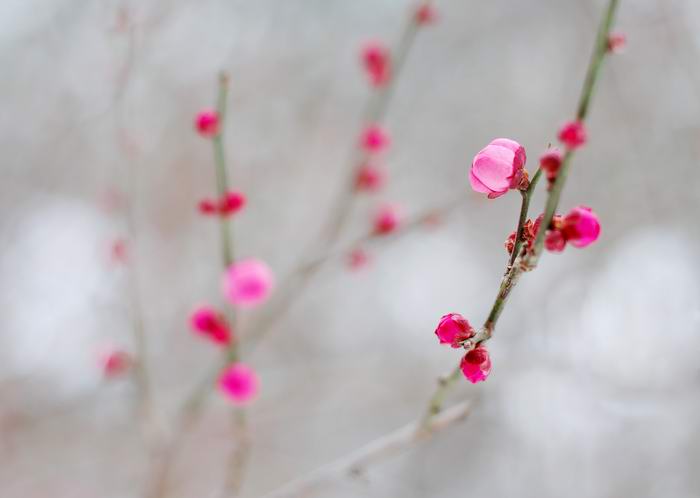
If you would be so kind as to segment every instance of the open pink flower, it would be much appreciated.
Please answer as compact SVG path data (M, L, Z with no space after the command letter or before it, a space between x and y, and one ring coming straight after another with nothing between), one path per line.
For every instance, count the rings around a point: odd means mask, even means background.
M214 110L207 109L202 111L196 116L195 123L195 127L200 135L207 138L211 138L218 135L220 122L218 113Z
M370 163L367 163L359 168L357 172L355 184L358 191L375 192L381 189L385 182L386 178L384 173L382 170Z
M254 370L242 363L234 363L225 369L220 375L218 382L219 390L236 405L245 405L254 399L258 392L259 388L259 380Z
M362 58L363 64L369 78L371 84L376 87L385 85L390 80L390 56L389 51L381 42L375 41L366 43L362 50Z
M474 157L469 176L471 186L475 191L488 194L488 198L496 198L506 193L509 189L518 187L523 177L524 166L526 161L525 149L518 143L510 139L500 138L491 142Z
M462 347L461 343L474 335L474 330L466 319L460 314L451 313L442 316L435 332L441 344L449 344L454 348Z
M274 277L268 266L263 262L259 260L250 258L239 261L235 263L228 268L224 277L224 294L233 305L243 308L248 308L256 306L266 300L271 292L274 285Z
M190 317L190 325L194 331L220 345L228 345L231 341L231 333L227 322L224 316L211 307L205 306L201 306L194 311Z
M584 125L581 121L571 121L566 123L560 128L558 136L559 139L567 148L572 150L578 148L586 143L587 139L587 134Z
M460 365L463 374L466 379L475 384L486 379L490 373L492 365L488 351L484 346L479 346L474 349L466 353L462 359Z
M376 153L383 151L390 145L390 138L388 134L381 126L373 124L368 126L363 132L360 140L361 145L367 152Z
M400 214L398 208L389 204L385 204L380 207L376 213L374 219L374 233L378 235L385 235L394 231L398 226L400 222Z
M566 240L576 247L581 248L588 246L598 239L600 232L600 224L597 216L589 207L583 206L579 206L574 208L564 217L562 231Z

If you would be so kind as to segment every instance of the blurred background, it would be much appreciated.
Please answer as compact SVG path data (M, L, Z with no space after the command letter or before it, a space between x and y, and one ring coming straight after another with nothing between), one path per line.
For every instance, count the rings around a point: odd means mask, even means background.
M234 222L237 254L265 259L281 282L301 260L328 215L328 207L346 186L348 156L357 142L363 106L371 92L359 63L359 49L368 38L394 46L415 3L400 0L170 1L4 0L0 5L0 145L0 495L4 498L142 497L155 471L139 418L137 386L130 375L105 380L98 357L108 346L134 353L133 312L141 308L156 423L164 435L173 431L182 402L220 360L218 351L189 332L187 318L196 303L221 303L218 226L197 213L197 201L214 193L211 145L192 131L193 115L215 102L218 71L230 73L229 123L224 134L233 184L248 195L249 205ZM602 237L590 248L545 255L536 272L525 275L506 308L490 346L494 367L488 382L475 386L462 381L448 402L479 397L468 420L357 478L330 483L318 496L417 497L700 497L700 274L698 270L700 175L700 3L693 0L622 0L616 27L629 37L626 52L607 59L588 120L589 144L576 156L560 210L583 204L592 206L602 221ZM506 1L438 0L439 21L418 32L384 122L394 141L384 162L390 178L383 192L358 198L337 247L342 248L367 231L373 211L380 202L395 202L410 217L461 195L462 201L435 226L365 245L371 259L367 267L350 272L343 256L330 260L246 360L261 376L261 394L250 410L252 452L242 496L257 497L420 416L437 379L460 359L457 351L438 346L432 331L442 313L461 312L474 324L482 323L495 296L506 259L503 240L514 229L520 200L514 193L492 202L470 190L466 177L472 156L494 137L511 137L527 147L530 172L564 120L572 118L604 2L571 0ZM167 497L209 497L220 491L232 443L229 402L214 393L175 460ZM254 334L265 307L242 314L239 335ZM541 190L532 214L540 213L544 197Z

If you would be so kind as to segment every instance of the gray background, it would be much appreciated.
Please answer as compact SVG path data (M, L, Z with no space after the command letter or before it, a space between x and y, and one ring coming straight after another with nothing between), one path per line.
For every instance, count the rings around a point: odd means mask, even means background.
M126 190L134 208L135 240L131 247L145 317L156 406L166 429L184 397L219 358L214 349L188 332L186 318L194 303L218 300L219 258L215 223L196 215L195 202L214 191L210 146L192 132L192 115L214 101L217 70L231 72L230 124L225 137L235 184L249 195L249 208L235 221L238 254L264 258L282 281L320 227L331 199L339 193L368 89L358 64L358 46L369 37L395 42L411 1L167 1L5 0L0 3L0 169L0 494L5 498L137 497L149 478L148 455L132 410L136 392L129 381L101 382L94 352L106 341L132 349L126 272L107 260L110 239L128 234L123 211L106 211L99 206L107 190ZM325 489L322 496L421 497L696 497L700 495L699 305L698 244L700 53L700 4L692 0L622 0L617 26L630 38L627 51L606 63L589 120L590 143L577 155L561 209L583 203L592 206L602 219L602 237L591 248L546 256L514 292L491 345L494 369L488 382L475 387L462 382L449 401L481 396L471 419L409 453L372 469L365 479L338 483ZM515 193L491 202L469 190L467 176L471 157L493 137L511 137L526 146L531 171L559 125L573 114L603 2L578 0L439 0L440 22L420 33L401 79L386 123L395 142L386 162L392 177L384 193L359 202L344 236L349 241L366 230L369 215L379 199L401 203L410 215L463 193L465 202L439 227L371 246L373 263L365 272L349 273L338 259L327 266L249 361L260 373L263 391L251 411L254 452L243 495L257 496L419 416L437 376L453 366L459 353L437 345L432 331L441 314L459 310L475 324L482 323L495 294L506 256L501 243L514 227L519 201ZM177 463L173 497L207 497L221 487L224 458L231 444L228 404L215 396ZM240 334L253 331L259 312L245 313ZM125 12L131 29L119 27Z

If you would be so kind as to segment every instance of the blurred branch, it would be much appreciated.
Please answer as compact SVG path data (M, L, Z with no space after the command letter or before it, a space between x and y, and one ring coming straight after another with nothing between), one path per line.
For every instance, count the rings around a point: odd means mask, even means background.
M321 486L338 479L357 477L365 473L370 467L411 448L415 445L429 439L435 434L463 421L470 415L473 405L473 401L464 401L454 406L435 417L425 426L419 421L412 422L402 428L377 439L342 458L317 469L305 476L294 480L280 488L264 496L264 498L290 498L301 497L308 498L319 492Z
M518 255L518 259L506 272L503 278L497 295L488 317L483 326L475 336L465 343L465 349L473 348L490 338L511 291L524 271L532 269L536 266L544 244L544 237L555 213L567 176L573 154L572 150L568 149L565 154L555 182L548 194L543 217L532 251L527 254L524 250ZM600 74L600 70L608 48L608 39L619 0L609 0L607 8L599 26L591 59L586 75L576 114L577 120L583 122L587 116L594 90ZM438 386L429 401L423 421L427 425L442 409L445 396L459 379L460 368L458 364L445 378L439 381ZM522 207L527 215L527 203L524 202ZM531 195L533 182L528 190ZM521 210L521 220L523 215Z

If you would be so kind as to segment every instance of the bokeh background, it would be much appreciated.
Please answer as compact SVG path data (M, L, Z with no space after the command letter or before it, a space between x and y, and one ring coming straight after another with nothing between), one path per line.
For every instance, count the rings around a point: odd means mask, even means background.
M195 303L220 301L218 231L214 222L197 214L196 201L214 192L211 146L192 131L193 115L214 103L218 70L231 73L230 121L225 137L234 184L248 194L249 208L234 221L238 254L265 259L282 282L319 231L333 198L344 188L349 156L360 128L360 113L370 91L358 63L359 46L372 37L394 45L413 3L395 0L171 1L4 0L0 5L0 172L0 495L4 498L141 497L153 470L135 411L136 391L129 377L105 382L95 357L105 343L134 350L128 269L133 269L148 342L147 360L159 421L166 435L186 395L220 359L215 349L188 332L187 317ZM514 292L491 345L494 368L489 381L476 387L463 382L448 401L479 397L470 419L399 457L372 468L366 476L330 484L319 496L416 497L700 497L700 273L698 269L700 176L700 4L693 0L622 0L617 25L629 38L626 53L607 60L589 118L589 143L576 157L561 210L583 203L595 208L604 227L600 241L589 248L545 256ZM494 298L505 259L503 240L514 227L520 200L515 193L491 202L468 189L467 173L472 155L496 136L512 137L527 147L531 172L561 123L573 115L603 2L572 0L437 0L440 22L420 32L400 79L386 122L394 141L386 162L391 178L383 193L358 200L339 247L366 232L371 212L380 201L399 202L410 216L462 194L463 202L438 226L367 246L373 260L363 271L349 272L343 258L332 259L247 361L259 371L263 391L250 411L254 452L242 495L259 496L420 416L438 375L452 368L459 353L437 345L432 331L441 314L456 311L481 324ZM216 497L232 443L228 402L213 394L202 418L177 459L169 497ZM108 257L113 240L128 238L128 265L116 264ZM262 312L244 313L239 334L253 334ZM104 203L119 192L122 203Z

